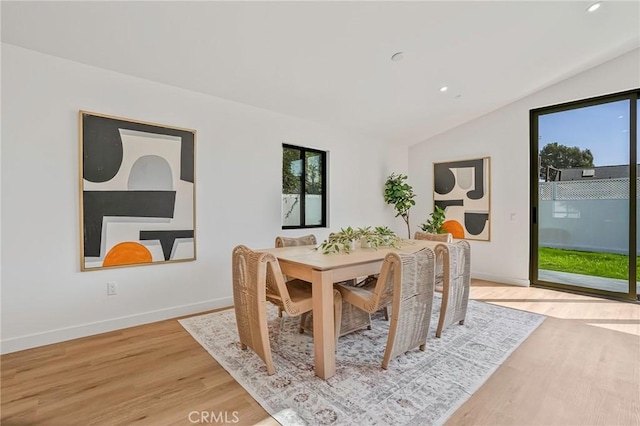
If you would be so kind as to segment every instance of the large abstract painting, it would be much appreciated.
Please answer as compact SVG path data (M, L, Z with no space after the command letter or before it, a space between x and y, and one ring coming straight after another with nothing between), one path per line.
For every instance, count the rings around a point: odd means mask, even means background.
M453 234L454 238L461 238L486 241L490 241L490 157L447 162L439 163L434 163L434 204L445 210L446 214L443 227L445 231Z
M81 187L81 270L195 260L195 131L80 111Z

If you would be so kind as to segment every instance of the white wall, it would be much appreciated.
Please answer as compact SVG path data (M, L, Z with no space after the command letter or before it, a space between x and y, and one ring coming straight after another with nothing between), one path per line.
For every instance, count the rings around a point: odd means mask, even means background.
M264 110L80 64L5 44L2 48L2 353L205 310L232 304L230 249L241 243L255 248L272 246L276 235L303 235L308 230L282 231L280 226L281 204L281 144L285 142L329 151L330 229L345 226L388 225L400 233L403 222L394 218L392 207L385 205L382 196L385 177L392 172L407 172L407 148L396 148L371 139ZM79 162L78 113L79 109L168 125L196 129L196 217L197 261L86 272L79 272ZM106 296L106 281L117 281L118 296ZM313 229L320 240L327 237L329 229Z
M415 228L426 219L433 207L433 163L438 162L487 156L491 156L491 242L472 241L472 276L493 281L522 285L529 285L529 113L530 109L617 92L640 87L640 51L637 49L615 59L529 96L498 110L413 146L409 150L409 176L417 196L413 223ZM515 222L509 219L515 213Z

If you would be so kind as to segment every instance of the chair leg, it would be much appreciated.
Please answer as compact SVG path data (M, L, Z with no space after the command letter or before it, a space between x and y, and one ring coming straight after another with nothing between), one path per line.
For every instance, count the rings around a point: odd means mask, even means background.
M281 308L279 308L278 315L280 317L284 316L283 315L283 309Z
M340 334L341 329L342 313L342 297L340 293L337 289L334 289L334 322L335 344L336 352L337 350L338 341Z
M309 314L309 312L304 312L306 313L301 314L300 318L299 329L299 333L302 334L303 334L305 330L304 327L305 324L308 316Z
M440 311L439 319L436 331L436 338L440 338L443 329L449 302L449 284L448 279L444 285L443 290Z
M383 308L385 320L388 321L389 321L389 312L388 307L385 307Z

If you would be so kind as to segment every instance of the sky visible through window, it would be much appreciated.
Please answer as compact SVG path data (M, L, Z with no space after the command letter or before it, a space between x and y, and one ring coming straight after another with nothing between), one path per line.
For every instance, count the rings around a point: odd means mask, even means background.
M594 166L623 165L629 164L629 100L625 100L543 115L539 116L539 149L550 143L556 142L559 144L571 147L577 146L582 150L589 149L594 156Z

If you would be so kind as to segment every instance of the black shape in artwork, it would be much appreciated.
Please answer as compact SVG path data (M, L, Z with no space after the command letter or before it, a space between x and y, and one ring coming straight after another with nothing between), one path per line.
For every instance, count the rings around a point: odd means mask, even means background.
M464 215L465 225L465 229L472 235L478 235L482 233L488 221L489 217L489 213L479 213L465 212Z
M181 139L180 179L189 182L194 183L194 170L195 140L194 133L190 131L122 120L120 119L96 116L85 113L83 117L83 150L85 158L84 173L85 179L95 182L104 182L113 178L119 169L122 159L122 143L119 130L125 129L155 134L176 136ZM119 159L117 163L117 168L113 171L113 164L109 163L109 170L100 171L97 177L104 180L93 180L87 177L87 166L89 166L94 174L100 167L104 167L102 155L117 157L117 146L101 142L103 133L110 135L109 140L116 134L119 141ZM87 148L92 145L97 145L90 148L95 151L89 164L86 162ZM107 152L108 149L115 149L115 153ZM92 133L88 134L87 123ZM111 172L114 173L105 179Z
M435 192L441 195L445 195L452 191L455 186L455 176L450 169L452 163L440 163L434 165L434 188Z
M434 200L434 204L444 210L449 206L463 206L465 202L461 199L453 199L451 200Z
M140 231L140 240L159 240L162 248L165 261L170 260L171 253L176 239L181 238L194 238L194 230L161 230L159 231Z
M176 191L83 191L84 246L84 257L100 257L103 218L107 216L132 217L173 218L176 195Z
M180 179L184 181L194 183L194 160L195 156L194 147L194 136L191 132L187 132L182 138L181 148L180 173Z
M455 168L465 168L470 167L474 168L475 183L475 187L466 194L469 199L477 200L484 197L484 159L480 158L481 159L466 160L454 162L440 163L434 165L434 189L438 194L443 195L447 194L452 191L456 184L455 176L451 170Z
M89 181L99 183L105 182L111 180L117 173L121 166L123 155L123 147L118 125L112 120L85 114L82 116L83 168L83 178Z

